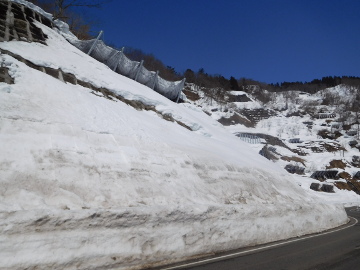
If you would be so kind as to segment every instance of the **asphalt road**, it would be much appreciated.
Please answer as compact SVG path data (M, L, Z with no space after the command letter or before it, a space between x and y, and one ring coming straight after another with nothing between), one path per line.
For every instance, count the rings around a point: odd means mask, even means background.
M359 220L357 224L348 228L319 236L307 238L303 240L277 245L277 243L270 248L265 248L254 251L250 251L244 254L236 255L232 258L228 257L220 261L211 262L211 261L200 262L200 260L196 262L202 264L195 266L187 264L177 265L176 268L172 267L165 267L161 269L217 270L265 270L279 270L283 269L314 270L356 270L360 269L360 211L355 208L349 208L347 211L349 216ZM240 250L234 253L239 253L244 252ZM232 256L229 254L222 254L226 256Z

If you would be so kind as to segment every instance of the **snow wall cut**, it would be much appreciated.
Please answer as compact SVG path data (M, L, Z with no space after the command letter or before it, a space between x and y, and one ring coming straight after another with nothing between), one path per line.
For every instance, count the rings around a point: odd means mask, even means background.
M326 230L348 222L343 206L325 204L298 186L286 172L256 153L243 142L228 132L199 109L189 104L175 104L144 86L117 74L70 45L59 33L44 25L36 23L46 36L45 43L17 41L0 42L0 50L10 51L39 66L62 70L100 87L111 89L118 94L155 106L158 111L165 112L193 127L192 132L174 122L166 121L152 112L136 110L122 102L111 100L95 94L88 88L64 82L28 66L3 52L0 56L1 66L6 69L14 83L0 82L0 269L139 269L178 261L206 254L259 244Z

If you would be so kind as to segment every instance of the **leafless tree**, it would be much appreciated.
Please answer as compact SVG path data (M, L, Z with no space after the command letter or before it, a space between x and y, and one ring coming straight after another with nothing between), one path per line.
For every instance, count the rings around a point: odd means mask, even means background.
M98 23L92 19L85 19L83 14L81 14L77 8L101 8L103 4L111 2L113 0L28 0L35 4L39 6L46 11L52 14L54 19L60 19L68 23L71 31L80 39L88 39L92 38L90 31L93 26Z
M110 2L110 0L100 0L96 1L84 0L53 0L54 4L54 13L53 15L55 19L62 19L67 18L66 12L71 8L76 7L96 8L100 8L103 4Z
M67 19L69 16L69 10L75 7L94 8L101 8L103 4L111 2L113 0L30 0L30 1L46 10L47 12L51 12L55 20L56 19Z

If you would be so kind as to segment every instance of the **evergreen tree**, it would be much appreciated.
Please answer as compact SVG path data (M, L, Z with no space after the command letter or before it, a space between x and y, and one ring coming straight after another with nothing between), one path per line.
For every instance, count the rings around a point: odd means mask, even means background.
M239 91L240 89L240 88L236 79L232 76L230 78L230 88L233 90Z
M190 69L187 69L184 73L184 77L186 78L186 82L191 83L195 83L196 79L196 76L194 71Z

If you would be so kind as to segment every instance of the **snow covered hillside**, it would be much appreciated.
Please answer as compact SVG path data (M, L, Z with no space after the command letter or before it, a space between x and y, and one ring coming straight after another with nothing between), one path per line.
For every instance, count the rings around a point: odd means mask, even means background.
M278 165L262 157L252 148L195 105L187 103L176 104L141 84L117 74L72 46L60 33L36 21L36 26L42 30L46 44L16 40L0 43L1 66L11 79L0 84L0 269L21 269L25 268L48 269L138 269L183 260L190 257L268 242L325 230L346 223L347 219L343 206L323 202L297 184L296 180ZM71 75L74 81L81 81L83 85L66 82L64 76Z
M194 85L188 84L186 90L190 103L195 104L200 107L214 119L223 124L227 130L247 142L250 147L290 173L295 175L297 183L323 200L338 202L350 206L360 204L360 196L359 115L359 87L352 85L340 85L322 90L312 94L297 90L270 93L265 90L249 91L228 91L223 99L210 100L206 93L209 93L210 89L201 89ZM268 103L261 102L255 97L262 94L269 95ZM331 192L326 194L322 191Z

